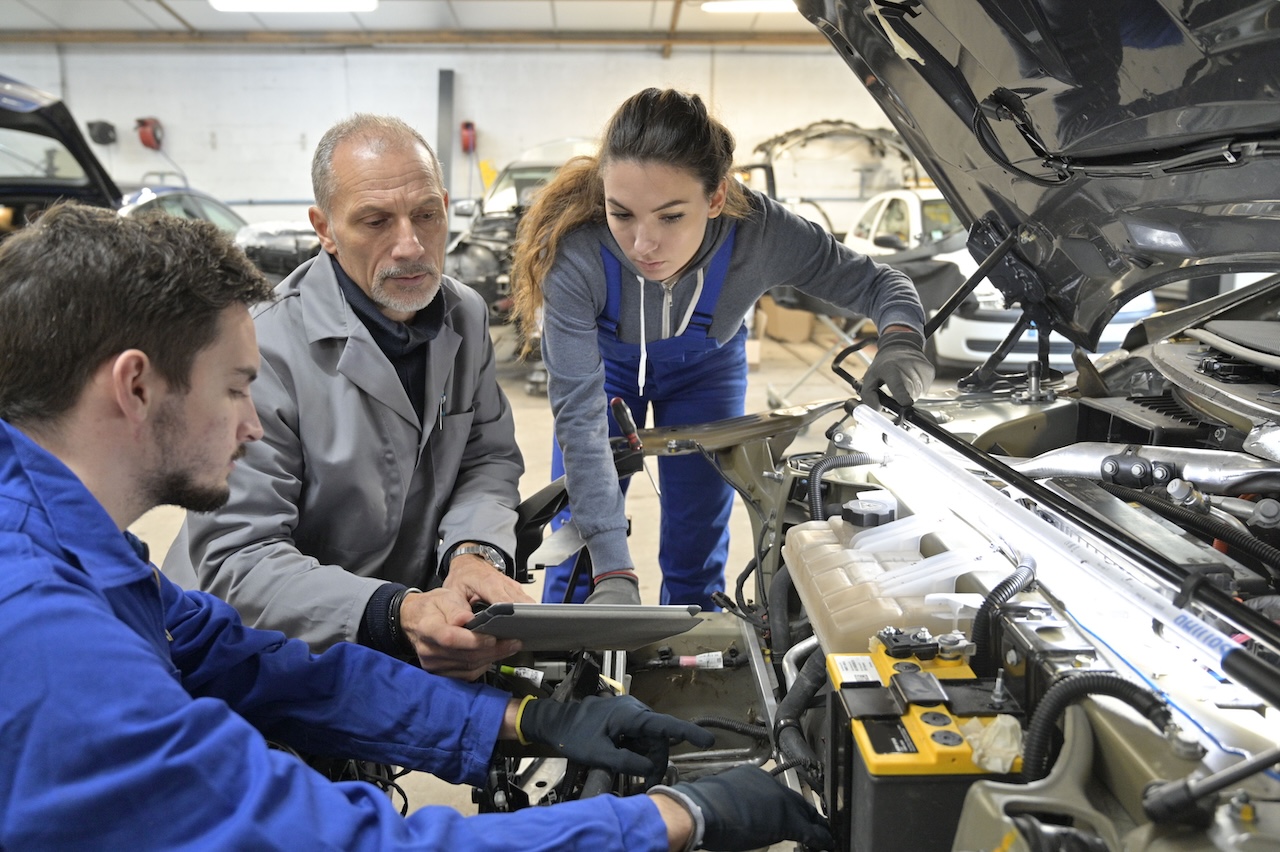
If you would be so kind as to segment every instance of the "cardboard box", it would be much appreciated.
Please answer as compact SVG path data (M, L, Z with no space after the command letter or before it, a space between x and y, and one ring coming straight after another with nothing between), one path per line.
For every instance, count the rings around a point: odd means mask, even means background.
M761 357L761 340L758 338L748 338L745 342L745 352L748 371L754 371L759 369Z
M769 318L761 311L753 307L746 317L745 320L749 330L747 339L744 344L748 370L754 371L759 369L762 355L762 342Z
M766 295L761 297L758 303L758 313L766 317L765 334L771 339L783 342L804 342L809 340L812 334L814 322L813 316L809 311L788 309L778 305L770 296Z

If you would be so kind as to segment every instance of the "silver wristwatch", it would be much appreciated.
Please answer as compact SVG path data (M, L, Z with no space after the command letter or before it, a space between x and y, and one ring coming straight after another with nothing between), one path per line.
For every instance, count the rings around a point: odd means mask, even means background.
M458 547L452 552L452 557L468 554L477 555L486 560L499 571L506 573L506 561L501 552L492 546L481 544L467 544Z

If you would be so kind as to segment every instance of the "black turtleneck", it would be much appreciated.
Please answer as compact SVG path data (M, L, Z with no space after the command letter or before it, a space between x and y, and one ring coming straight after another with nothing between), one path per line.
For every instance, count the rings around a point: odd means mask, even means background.
M399 322L386 317L378 306L342 268L334 257L333 264L338 282L346 300L371 334L378 346L393 366L421 422L424 416L426 373L425 344L436 337L443 325L445 304L439 295L408 322Z

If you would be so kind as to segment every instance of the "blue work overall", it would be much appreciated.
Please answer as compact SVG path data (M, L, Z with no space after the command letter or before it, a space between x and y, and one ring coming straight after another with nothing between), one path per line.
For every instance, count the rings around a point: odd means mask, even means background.
M622 397L640 428L646 426L648 406L652 405L655 427L702 423L740 416L744 413L747 374L745 325L722 347L709 332L732 252L734 234L732 230L703 273L702 293L682 334L645 344L647 365L643 396L638 385L642 346L619 341L617 327L623 273L620 262L605 247L601 249L608 288L605 309L598 319L598 339L605 370L605 398ZM728 553L729 521L735 492L700 454L657 458L661 515L659 561L663 576L660 597L661 604L699 604L706 612L720 609L711 601L712 592L724 589L724 571ZM543 602L562 602L576 558L546 569ZM581 603L590 592L590 578L580 578L572 599ZM552 477L563 475L563 459L558 443L553 448ZM621 435L618 424L609 416L609 435ZM552 523L556 528L569 518L566 511Z

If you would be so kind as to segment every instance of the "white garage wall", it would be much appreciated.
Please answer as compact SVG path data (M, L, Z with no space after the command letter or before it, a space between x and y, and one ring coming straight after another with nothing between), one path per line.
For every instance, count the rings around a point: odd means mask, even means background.
M7 48L0 60L0 72L63 97L82 126L90 120L106 120L117 126L118 142L92 146L119 182L137 182L147 170L173 170L165 154L186 173L191 184L229 201L250 221L303 217L310 199L309 164L317 140L333 122L357 110L397 114L437 144L437 96L441 69L454 71L454 122L474 121L478 132L477 158L499 168L531 146L566 136L596 137L619 102L645 86L673 87L699 93L735 134L743 161L761 140L820 119L845 119L870 127L888 127L888 122L834 50L754 51L679 48L666 60L650 50L466 50L348 49L278 50L31 46ZM450 188L455 198L481 192L477 166L460 152L457 126L444 132L451 160ZM164 126L163 154L142 147L134 130L136 118L156 116Z

